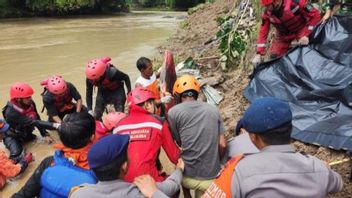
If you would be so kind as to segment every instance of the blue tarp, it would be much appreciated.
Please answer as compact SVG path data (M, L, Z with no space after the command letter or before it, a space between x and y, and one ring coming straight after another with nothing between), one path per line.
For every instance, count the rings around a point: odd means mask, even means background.
M251 102L257 98L261 97L270 96L277 97L289 102L293 115L293 124L294 128L292 137L303 142L315 144L339 150L341 149L352 151L352 33L352 17L333 17L329 22L316 28L312 34L310 39L312 44L305 47L298 47L291 50L288 54L281 58L261 64L256 68L251 76L251 80L244 92L244 96Z

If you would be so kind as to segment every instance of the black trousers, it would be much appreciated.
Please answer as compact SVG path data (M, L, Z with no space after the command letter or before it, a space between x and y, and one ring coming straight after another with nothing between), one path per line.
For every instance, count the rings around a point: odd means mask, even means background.
M10 129L5 135L3 139L3 142L5 146L10 152L10 156L9 158L17 163L20 161L21 161L24 156L24 150L22 146L23 143L31 141L35 139L37 137L30 131L20 133L16 133L12 130L14 129Z
M95 119L100 120L101 120L103 113L105 109L108 104L112 104L117 112L124 112L124 108L126 100L126 98L125 91L123 87L121 87L117 89L112 91L100 90L99 88L97 95L95 107L94 111L95 115Z

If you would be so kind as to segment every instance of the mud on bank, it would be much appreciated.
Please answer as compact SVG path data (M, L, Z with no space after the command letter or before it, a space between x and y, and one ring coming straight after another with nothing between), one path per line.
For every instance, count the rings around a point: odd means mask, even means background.
M244 65L248 65L242 69L233 69L227 72L222 72L219 63L219 59L214 57L219 56L217 48L219 43L214 42L208 45L204 45L207 41L215 35L218 30L218 26L215 19L220 16L225 16L229 14L238 3L236 0L219 0L214 3L202 6L195 12L187 17L181 24L173 36L162 46L160 46L160 50L169 49L177 56L179 60L183 60L190 56L197 59L197 65L201 72L203 77L215 77L219 83L214 87L221 92L224 97L224 99L219 106L227 131L227 135L231 137L235 125L248 105L248 101L242 96L242 92L249 82L248 75L252 72L252 67L249 63L249 59L254 55L255 44L255 38L252 38L244 59ZM297 141L293 145L299 150L315 156L327 162L331 162L343 159L348 157L344 152L336 151L329 149L312 145L308 145ZM352 162L348 162L331 167L343 176L344 187L341 193L329 195L329 197L343 198L352 197L352 187L350 179L352 168ZM211 57L210 59L203 57Z

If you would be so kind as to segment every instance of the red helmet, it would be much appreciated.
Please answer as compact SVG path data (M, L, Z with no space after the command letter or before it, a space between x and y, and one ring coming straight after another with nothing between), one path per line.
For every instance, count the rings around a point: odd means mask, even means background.
M108 113L103 119L104 126L109 130L113 129L114 128L115 128L119 121L125 117L126 117L126 114L125 114L121 112L110 112L112 113Z
M145 102L150 99L156 99L156 95L150 90L146 88L140 87L138 87L134 89L128 94L127 100L129 105L136 104L144 103Z
M86 75L87 79L92 80L96 80L100 78L104 73L106 69L107 64L111 61L111 58L107 57L106 57L99 59L95 59L88 62L86 69Z
M273 0L260 0L261 7L262 5L264 7L269 5L273 3Z
M67 85L64 79L60 76L53 76L48 79L46 87L50 93L51 92L53 94L59 95L63 93L67 90Z
M17 82L12 85L10 89L10 99L21 98L26 98L31 97L34 93L33 89L32 88L29 84L25 83L23 83Z

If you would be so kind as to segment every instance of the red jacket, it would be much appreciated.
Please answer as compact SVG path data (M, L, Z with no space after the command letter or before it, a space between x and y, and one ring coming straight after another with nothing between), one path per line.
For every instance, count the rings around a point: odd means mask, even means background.
M121 120L118 125L113 131L113 133L130 135L130 141L128 149L128 161L129 163L127 172L124 179L128 182L133 182L135 177L145 174L149 174L158 182L162 181L166 178L160 175L156 167L156 162L160 148L162 147L165 151L170 161L176 164L180 155L180 150L175 143L169 130L168 123L158 116L149 113L144 109L136 105L132 105L128 116Z
M270 29L270 23L276 28L276 36L281 38L286 39L290 42L294 39L298 39L305 36L309 36L313 29L315 25L319 24L320 18L320 14L318 10L304 0L283 0L282 11L281 16L276 16L273 12L269 10L265 10L262 15L262 23L259 32L257 42L257 54L265 55L265 50L267 37Z

